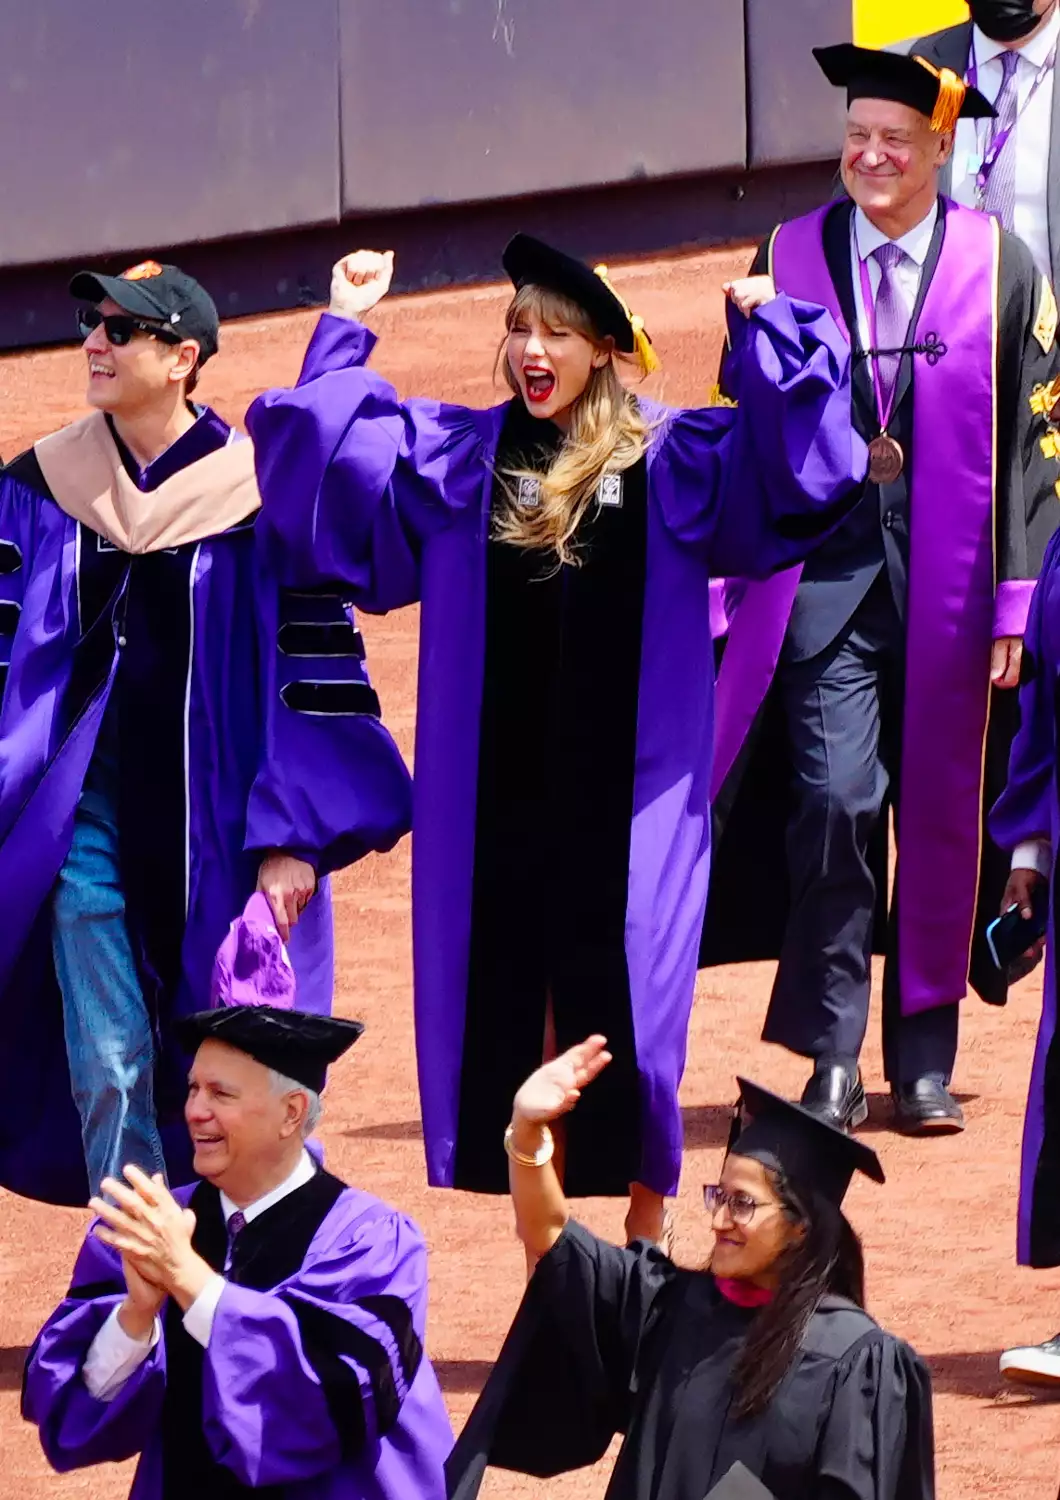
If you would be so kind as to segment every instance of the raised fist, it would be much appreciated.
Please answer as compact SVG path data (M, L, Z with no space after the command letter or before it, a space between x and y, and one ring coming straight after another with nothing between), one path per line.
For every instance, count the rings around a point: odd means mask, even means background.
M333 268L329 311L336 316L359 321L385 296L390 286L393 273L394 251L380 252L360 250L343 257Z
M747 317L757 308L775 299L777 295L776 287L771 277L766 274L738 279L724 284L723 290L731 302Z

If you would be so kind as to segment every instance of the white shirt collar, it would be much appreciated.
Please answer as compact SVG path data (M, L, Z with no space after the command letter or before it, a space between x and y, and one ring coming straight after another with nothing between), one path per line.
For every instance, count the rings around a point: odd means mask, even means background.
M317 1169L313 1159L304 1147L302 1153L295 1168L285 1181L253 1203L241 1210L246 1223L250 1223L261 1214L311 1180L316 1173ZM231 1217L237 1211L237 1207L222 1190L220 1197L221 1205L226 1225Z
M1042 31L1019 50L1019 56L1026 59L1036 70L1044 65L1052 49L1060 39L1060 8L1056 8ZM980 67L998 58L1006 49L1003 44L987 37L977 26L973 28L975 59Z
M937 199L926 217L909 231L894 242L918 265L922 267L927 259L939 212L939 205ZM880 246L889 242L888 237L871 222L860 207L856 207L854 214L854 231L859 258L864 261Z

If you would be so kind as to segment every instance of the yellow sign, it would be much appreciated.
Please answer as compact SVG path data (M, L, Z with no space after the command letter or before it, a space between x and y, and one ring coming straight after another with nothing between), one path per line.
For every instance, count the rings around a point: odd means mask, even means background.
M968 7L964 0L853 0L853 39L859 45L879 47L910 38L921 36L969 19Z

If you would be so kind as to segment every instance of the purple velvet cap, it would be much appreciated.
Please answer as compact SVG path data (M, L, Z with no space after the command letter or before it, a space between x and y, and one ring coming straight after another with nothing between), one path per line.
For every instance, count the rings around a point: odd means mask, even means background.
M286 947L281 938L267 896L257 891L248 901L241 916L233 921L215 959L211 980L210 1007L266 1004L279 1009L294 1009L295 975Z

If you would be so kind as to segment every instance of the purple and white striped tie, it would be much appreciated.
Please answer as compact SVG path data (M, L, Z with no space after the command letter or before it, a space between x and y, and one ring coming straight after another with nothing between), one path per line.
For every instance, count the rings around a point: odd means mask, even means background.
M989 173L983 196L983 210L997 218L1004 229L1013 231L1016 190L1016 126L1018 103L1017 79L1020 56L1019 52L1007 48L1002 57L1003 80L995 105L997 113L990 136L990 148L1007 131L1007 138Z
M237 1210L229 1218L226 1225L228 1240L228 1245L224 1268L226 1275L231 1267L237 1238L246 1226L246 1220L243 1213Z
M905 341L910 319L910 310L900 290L896 273L906 259L906 252L894 242L887 242L871 252L880 267L881 277L875 300L876 327L875 342L877 349L901 349ZM877 366L882 403L881 420L888 414L896 386L901 363L901 353L877 356Z

